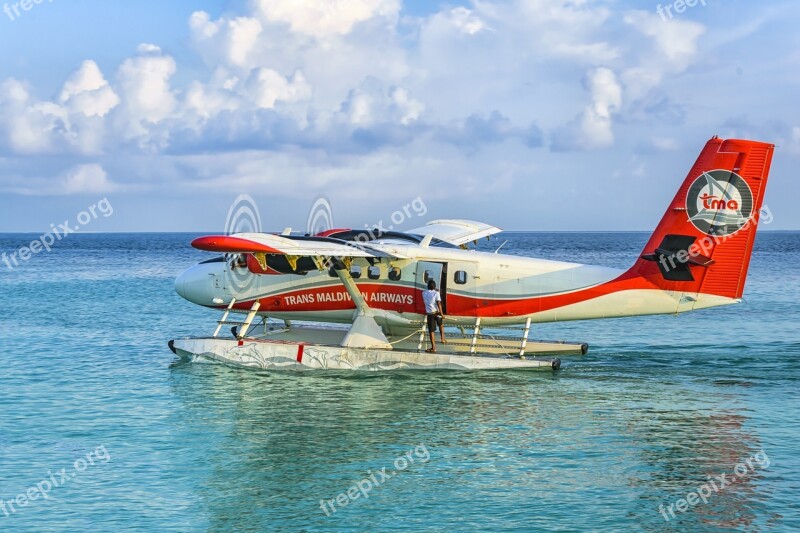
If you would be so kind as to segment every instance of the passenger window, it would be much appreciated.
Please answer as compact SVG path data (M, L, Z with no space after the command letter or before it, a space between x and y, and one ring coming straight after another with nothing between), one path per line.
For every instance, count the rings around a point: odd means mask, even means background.
M466 284L467 282L467 273L464 271L456 271L454 275L454 280L456 284Z
M401 278L401 269L398 267L394 267L389 270L388 276L390 280L395 281L399 281Z
M376 265L368 267L368 278L374 280L376 280L380 278L380 267Z
M356 265L352 265L350 271L352 278L357 279L361 277L361 275L362 271L360 266Z
M429 270L425 270L424 275L424 283L426 283L431 279L433 278L433 272Z

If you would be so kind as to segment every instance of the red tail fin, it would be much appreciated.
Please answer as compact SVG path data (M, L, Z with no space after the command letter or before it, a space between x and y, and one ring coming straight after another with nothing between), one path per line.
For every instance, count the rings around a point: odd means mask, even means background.
M774 145L760 142L741 140L724 140L714 137L707 143L644 249L641 257L628 274L644 277L661 289L738 299L742 296L770 168Z

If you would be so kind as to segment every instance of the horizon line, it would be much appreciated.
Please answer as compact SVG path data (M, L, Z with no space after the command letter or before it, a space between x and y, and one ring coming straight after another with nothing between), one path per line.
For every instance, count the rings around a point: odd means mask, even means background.
M75 235L109 235L142 234L163 235L170 234L196 234L213 235L224 234L224 232L214 231L209 232L201 231L144 231L127 230L123 231L76 231L71 233ZM499 235L505 233L561 233L566 234L587 233L591 234L612 233L653 233L654 230L504 230L494 235ZM33 231L0 231L0 235L41 235L41 232ZM800 229L762 229L758 233L785 233L800 232ZM279 231L271 232L262 232L263 233L280 233Z

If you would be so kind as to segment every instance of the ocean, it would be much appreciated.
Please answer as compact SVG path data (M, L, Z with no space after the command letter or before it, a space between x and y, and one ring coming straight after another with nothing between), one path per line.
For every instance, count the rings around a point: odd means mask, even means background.
M743 304L682 315L536 325L531 337L589 342L587 356L564 357L561 371L342 373L272 373L177 361L165 343L175 337L211 334L219 314L190 305L174 292L173 279L185 268L210 256L189 247L193 234L73 234L11 270L0 262L0 363L0 531L366 531L784 531L800 529L797 500L800 495L800 304L800 232L763 232L758 236ZM492 245L508 240L502 252L618 267L630 266L649 236L645 233L504 233ZM11 252L31 242L37 235L0 234L0 250Z

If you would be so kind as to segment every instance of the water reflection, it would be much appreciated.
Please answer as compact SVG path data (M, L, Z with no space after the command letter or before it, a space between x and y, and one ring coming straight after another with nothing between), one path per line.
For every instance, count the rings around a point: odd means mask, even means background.
M212 530L281 523L296 528L363 526L372 529L403 522L415 527L487 526L487 521L506 528L510 520L528 527L545 527L553 518L553 506L579 517L591 506L594 523L614 528L632 519L649 529L754 525L759 514L757 505L766 498L759 484L761 472L755 472L666 523L658 511L658 504L670 504L706 482L707 476L733 472L735 465L762 449L757 437L747 429L747 418L736 392L668 379L661 383L609 375L599 368L592 376L580 373L462 373L434 372L367 375L254 373L212 365L182 365L171 370L174 393L186 404L174 421L190 432L201 434L215 449L204 451L202 497ZM431 462L398 475L372 494L329 518L320 511L319 500L333 498L372 470L390 465L395 457L421 442L431 451ZM436 508L432 516L423 510Z

